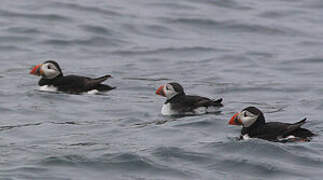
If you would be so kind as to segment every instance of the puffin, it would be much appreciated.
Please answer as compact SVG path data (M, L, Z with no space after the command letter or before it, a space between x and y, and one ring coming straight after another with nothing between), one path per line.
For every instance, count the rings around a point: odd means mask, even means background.
M70 75L64 76L62 71L59 65L56 61L52 60L48 60L43 63L34 66L30 72L31 75L42 76L38 83L39 86L44 87L51 87L58 91L74 94L79 94L90 91L95 90L99 92L102 91L108 91L116 88L105 84L101 83L111 77L110 75L106 75L101 77L95 78L91 78L82 76L74 75Z
M224 105L220 102L222 102L222 98L214 100L205 97L197 96L186 95L183 88L179 83L175 82L171 82L160 86L156 91L156 94L168 98L165 102L162 107L161 114L164 115L187 115L202 114L214 111L216 111L218 107L220 107Z
M229 122L230 125L238 125L242 127L240 138L241 139L258 138L270 141L277 142L306 142L311 140L311 137L315 135L310 131L310 130L300 127L306 123L306 118L305 118L298 122L294 123L270 122L265 123L265 118L262 111L255 107L249 106L240 112L233 115Z

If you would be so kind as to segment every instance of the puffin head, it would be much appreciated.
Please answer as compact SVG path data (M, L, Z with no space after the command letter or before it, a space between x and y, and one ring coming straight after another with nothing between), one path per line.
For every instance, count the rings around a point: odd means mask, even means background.
M240 112L233 115L229 122L230 125L240 125L247 128L253 125L259 124L263 124L265 123L265 119L263 114L258 108L250 106L244 109Z
M172 83L167 83L163 85L162 85L156 90L156 94L162 96L166 97L167 99L171 99L173 97L177 95L185 95L183 87L179 84L175 82L170 82Z
M37 75L37 76L41 76L46 79L53 79L59 76L62 76L63 74L60 67L59 67L58 63L52 60L48 60L41 64L39 64L33 67L33 68L30 72L30 74Z

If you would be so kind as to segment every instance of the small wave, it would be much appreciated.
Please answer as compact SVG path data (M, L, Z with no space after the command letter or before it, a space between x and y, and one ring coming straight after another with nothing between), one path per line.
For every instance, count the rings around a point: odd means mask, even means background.
M66 121L68 122L51 122L52 124L63 125L82 125L82 123L78 122L70 121Z
M194 18L161 18L159 19L167 23L180 24L190 25L195 26L197 25L202 26L217 26L221 25L221 22L212 19Z
M3 41L1 42L5 41L14 42L18 42L31 41L32 39L33 38L22 36L0 36L0 41Z
M193 10L197 9L193 6L186 3L184 3L180 1L174 1L170 2L151 2L146 4L149 6L159 8L163 7L169 9L180 10L178 9L183 10Z
M251 10L252 8L248 6L245 5L248 3L240 3L240 1L232 0L203 0L199 1L189 0L193 3L202 3L214 6L216 7L225 8L237 10Z
M29 123L31 124L26 124L14 125L4 126L0 126L0 131L5 130L9 130L10 129L23 127L34 126L38 126L42 124L43 123Z
M305 90L298 87L283 87L285 88L280 87L276 86L278 87L271 86L270 84L255 84L252 86L249 85L245 86L234 87L228 88L228 87L224 89L221 93L234 93L232 92L242 93L249 92L247 93L256 92L277 92L290 92L288 93L302 92Z
M152 154L157 157L164 161L176 161L181 160L185 161L202 163L211 162L213 161L212 155L210 154L198 152L189 152L179 148L175 147L160 147L156 149L155 149Z
M250 51L246 52L247 57L248 55L260 57L267 58L273 58L274 57L274 53L265 52L253 51Z
M35 20L36 19L48 21L60 21L69 22L71 21L68 17L60 15L54 14L45 14L27 13L20 13L11 11L7 11L2 9L1 11L0 9L0 14L1 16L13 18L13 17L20 18L27 18Z
M129 173L134 174L141 174L145 173L149 174L153 174L156 176L166 177L169 175L172 177L176 176L179 177L185 177L187 178L192 176L192 174L188 172L184 172L181 170L173 169L167 166L161 165L156 163L148 158L131 153L114 153L112 154L106 154L97 158L88 158L84 156L70 154L72 155L56 156L51 156L44 159L39 162L40 165L51 166L72 166L85 167L95 169L101 169L107 171L115 171L124 173L126 171L128 175Z
M86 147L90 146L93 146L98 144L99 143L89 142L81 142L79 143L69 144L69 146L88 146Z
M26 48L21 48L17 46L13 45L0 45L0 51L11 52L9 51L15 52L20 51L21 53L21 51L25 52L29 52L31 50Z
M248 159L244 157L240 157L233 156L226 158L221 161L218 161L217 163L208 166L208 169L212 169L226 173L229 171L237 172L239 173L230 173L230 177L236 175L243 179L249 179L256 178L254 179L261 178L259 179L266 178L273 178L278 176L282 177L281 175L287 176L287 174L290 176L297 176L306 177L306 176L293 172L293 170L288 170L287 168L283 167L277 167L277 164L268 162L260 161L255 160L257 159Z
M233 31L246 32L251 33L255 33L271 35L278 35L293 36L300 33L295 30L285 27L281 27L275 26L277 27L271 27L267 25L254 24L244 23L230 22L226 22L223 24L223 28L225 29L229 29Z
M11 28L7 28L6 31L12 33L12 32L16 33L29 34L40 34L41 32L41 31L35 28L27 27L9 27Z
M79 4L74 3L60 2L59 2L52 3L52 6L58 8L64 8L70 10L74 10L84 12L97 13L101 15L118 16L122 16L122 14L118 13L118 12L106 9L101 8L97 6L86 6ZM111 7L110 5L108 6L112 9L122 9L119 7Z
M269 10L271 11L266 11L259 14L260 18L261 17L272 19L275 19L282 18L294 15L301 13L302 12L294 10L286 11L273 11Z
M45 165L67 166L71 166L77 164L86 162L90 161L88 159L82 156L78 155L66 155L64 156L51 156L46 158L42 160L41 160L40 164Z
M314 40L304 40L306 41L302 41L298 43L301 47L304 46L306 46L319 47L323 46L323 42L322 41Z
M300 64L319 64L323 63L323 58L319 57L314 57L310 58L304 58L296 59L286 60L281 63L281 64L285 65L289 65L297 63Z
M129 33L135 33L136 35L140 35L147 36L155 38L172 39L178 39L178 36L174 35L173 36L173 31L167 26L155 24L144 25L130 24L125 24L124 27Z
M232 32L237 32L256 33L270 35L281 35L290 36L299 35L302 33L298 31L293 29L281 26L271 26L260 24L252 24L248 22L244 23L238 22L234 20L230 20L220 21L212 19L202 18L160 18L164 21L168 23L176 24L180 24L184 25L191 26L194 28L199 27L201 30L201 26L206 28L203 29L210 30L215 29L228 30Z
M127 80L133 80L144 81L155 82L158 81L156 82L161 81L167 81L171 79L165 78L147 78L133 77L126 77L122 79Z
M209 121L205 120L198 120L200 121L188 122L184 122L180 124L177 124L174 126L179 127L192 127L196 128L207 127L211 126L213 123Z
M307 149L308 148L303 148L302 154L294 148L295 144L293 143L289 144L285 144L263 140L261 139L251 138L250 140L244 141L240 141L234 140L227 142L223 143L219 143L213 144L213 147L216 148L216 151L222 151L227 153L227 155L232 154L236 154L242 157L250 158L257 157L262 157L262 160L268 160L268 161L272 160L274 161L284 159L282 162L287 163L292 163L302 165L307 165L315 167L319 167L323 166L322 161L322 159L317 159L317 152L313 152L311 148ZM296 143L296 147L298 146Z
M112 31L103 26L99 26L87 25L79 25L80 28L88 32L91 32L97 34L101 34L109 36L114 36L112 35L116 33Z
M41 43L43 43L49 45L65 46L78 45L88 46L95 47L102 47L113 46L113 47L121 45L119 44L123 44L127 43L121 40L114 39L110 39L103 37L93 37L86 39L82 40L78 39L71 40L55 39L46 40Z
M112 54L125 55L131 56L136 55L153 55L167 53L183 53L183 54L187 53L188 55L194 53L195 54L206 52L212 52L216 51L216 49L208 47L196 46L194 47L178 47L180 48L175 47L154 49L152 50L137 50L139 51L131 50L121 50L113 51Z

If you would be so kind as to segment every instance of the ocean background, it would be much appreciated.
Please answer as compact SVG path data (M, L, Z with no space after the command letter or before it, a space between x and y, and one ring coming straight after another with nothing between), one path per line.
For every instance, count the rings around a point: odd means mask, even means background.
M173 0L68 0L34 1L1 0L0 12L0 180L99 180L103 179L126 180L249 179L314 179L321 180L323 176L323 114L323 0L317 0ZM275 143L257 139L242 141L236 140L240 133L240 127L228 126L230 116L248 106L256 106L264 112L267 121L295 122L307 116L308 121L304 126L318 135L309 143ZM76 95L39 91L37 76L28 75L32 66L49 59L54 59L59 63L64 73L95 77L110 74L114 77L105 83L116 86L116 90L96 95ZM198 95L213 98L223 98L224 107L219 109L219 113L176 118L161 116L160 111L165 99L154 94L159 85L173 81L182 84L187 94Z

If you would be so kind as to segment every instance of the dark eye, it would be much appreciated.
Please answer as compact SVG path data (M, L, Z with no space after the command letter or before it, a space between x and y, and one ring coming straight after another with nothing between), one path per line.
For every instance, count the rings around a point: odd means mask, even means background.
M245 118L246 117L248 116L246 110L244 113Z
M166 86L166 90L169 90L168 86Z
M50 65L49 67L48 65L48 69L51 69Z

